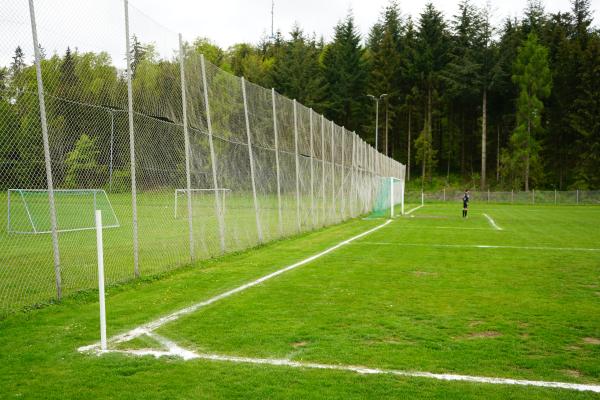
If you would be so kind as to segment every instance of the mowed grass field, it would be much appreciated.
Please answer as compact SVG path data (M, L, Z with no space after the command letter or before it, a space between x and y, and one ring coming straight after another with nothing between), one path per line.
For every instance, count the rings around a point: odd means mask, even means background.
M473 203L468 220L460 218L461 204L430 204L316 260L159 327L155 333L195 353L401 370L578 383L600 384L600 207L480 205ZM597 393L557 389L444 381L386 375L362 375L349 372L219 361L142 357L113 353L100 356L79 353L76 349L99 340L97 295L91 292L71 297L60 304L24 313L14 314L0 321L0 397L13 398L480 398L562 399L599 398ZM116 335L237 287L313 255L384 222L358 219L333 227L190 266L153 279L146 279L107 290L108 336ZM160 344L144 335L134 341L112 345L115 349L161 348Z

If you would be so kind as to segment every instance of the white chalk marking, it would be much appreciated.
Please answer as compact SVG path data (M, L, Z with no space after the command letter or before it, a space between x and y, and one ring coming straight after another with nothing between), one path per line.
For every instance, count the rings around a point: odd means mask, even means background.
M572 248L550 247L524 246L513 246L491 245L475 245L441 244L413 243L379 242L360 241L354 244L357 245L384 245L414 247L429 247L452 248L469 248L492 249L506 249L529 250L558 251L571 251L594 252L600 252L600 248Z
M166 324L214 303L218 301L258 285L268 280L294 269L309 263L334 251L354 241L372 233L388 225L393 220L389 220L384 223L351 238L341 242L317 254L289 266L281 269L238 287L225 292L221 294L190 306L163 317L140 326L122 334L114 336L108 341L111 343L121 343L126 342L153 331ZM100 344L96 343L87 346L83 346L78 349L81 352L95 351Z
M488 214L484 213L483 215L486 217L494 229L499 230L497 231L502 231L503 229L496 224L496 223Z
M420 206L414 208L406 212L405 215L409 215L423 207L424 207L424 205L420 205Z
M532 386L546 388L563 389L579 391L587 391L600 393L600 385L588 384L580 384L563 382L543 381L465 375L436 373L415 371L408 371L336 364L328 364L294 361L287 359L255 358L215 354L197 353L182 348L170 340L150 332L150 336L167 348L167 350L142 349L138 350L109 350L114 352L137 356L152 356L157 358L166 357L179 357L186 361L196 359L243 364L282 366L293 368L328 370L352 372L365 375L390 375L414 378L426 378L444 381L460 381L473 383L503 385Z

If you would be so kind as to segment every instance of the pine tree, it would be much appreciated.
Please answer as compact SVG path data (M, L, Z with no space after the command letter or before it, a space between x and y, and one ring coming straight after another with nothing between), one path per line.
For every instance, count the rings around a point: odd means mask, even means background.
M325 115L351 131L357 130L364 124L365 118L364 110L368 100L366 96L367 72L364 56L364 50L361 44L361 39L356 29L353 15L349 14L344 21L340 22L335 28L334 38L331 44L325 47L322 59L323 72L327 87L328 110Z
M131 55L131 64L130 68L131 68L132 77L134 77L136 72L137 68L141 62L145 60L147 55L148 51L147 47L142 44L139 40L135 34L132 38Z
M513 147L513 159L517 160L516 165L523 166L525 190L529 192L531 173L531 164L538 164L539 143L537 137L542 129L542 114L544 105L542 99L550 95L552 85L551 74L548 62L548 50L540 44L536 34L530 33L527 39L519 50L514 66L513 82L518 85L520 92L517 102L517 126L511 138L511 143Z

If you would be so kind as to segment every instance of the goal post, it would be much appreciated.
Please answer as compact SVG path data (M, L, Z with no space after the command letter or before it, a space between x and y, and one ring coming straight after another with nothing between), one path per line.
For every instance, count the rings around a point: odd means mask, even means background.
M192 202L196 201L201 203L203 197L210 196L211 202L207 202L207 207L214 207L214 196L218 196L219 203L221 206L221 212L225 215L225 197L231 193L231 190L226 188L202 188L200 189L175 189L174 194L174 218L177 219L180 217L180 208L182 203L179 198L187 195L191 190L192 198ZM187 207L184 211L187 215Z
M393 218L399 214L404 216L404 180L393 177L383 177L380 181L376 190L376 195L371 216L374 217L386 217Z
M104 228L118 228L120 224L112 205L104 189L54 189L55 202L58 232L69 232L95 229L95 211L102 210L105 221ZM44 189L9 189L7 193L7 232L14 234L46 234L51 233L50 211L48 200L48 191Z

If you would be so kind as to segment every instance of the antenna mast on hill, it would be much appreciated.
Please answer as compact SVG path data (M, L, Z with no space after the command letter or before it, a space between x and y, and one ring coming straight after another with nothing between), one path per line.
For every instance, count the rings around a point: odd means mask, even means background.
M271 38L273 41L275 37L274 34L274 8L275 2L276 1L272 0L271 17L272 22L271 27Z

